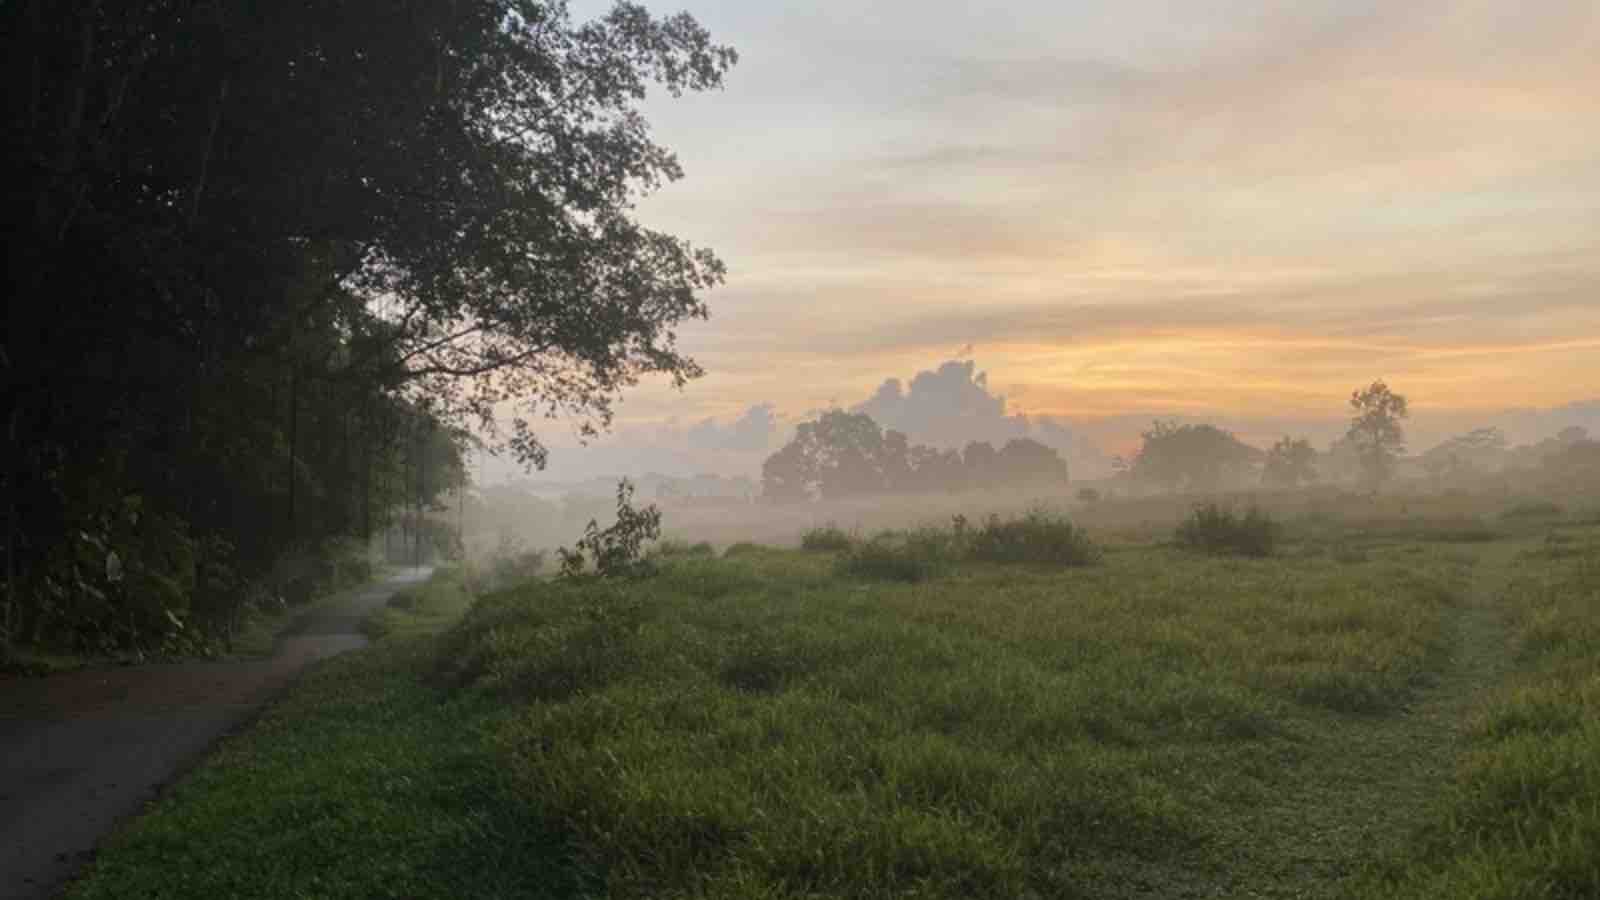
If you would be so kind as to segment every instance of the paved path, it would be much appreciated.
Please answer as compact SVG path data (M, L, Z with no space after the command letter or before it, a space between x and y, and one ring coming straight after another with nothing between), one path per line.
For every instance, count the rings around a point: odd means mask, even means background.
M140 810L156 791L198 760L216 739L242 724L313 662L366 645L359 623L401 587L425 579L432 571L424 567L351 592L347 597L305 617L279 643L272 658L242 662L199 662L82 670L44 678L0 681L0 900L31 900L48 897L75 873L114 824Z

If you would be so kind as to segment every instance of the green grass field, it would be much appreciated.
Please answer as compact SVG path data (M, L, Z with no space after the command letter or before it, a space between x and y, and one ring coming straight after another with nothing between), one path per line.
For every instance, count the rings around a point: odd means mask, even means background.
M386 639L371 650L327 663L111 842L70 897L1344 897L1600 897L1600 541L1597 526L1520 516L1359 526L1321 518L1294 522L1273 556L1249 559L1118 540L1093 557L1060 565L954 559L913 580L874 576L843 549L661 553L658 576L634 581L536 582L483 598L452 627L466 599L450 572L373 625ZM891 547L950 547L916 534Z

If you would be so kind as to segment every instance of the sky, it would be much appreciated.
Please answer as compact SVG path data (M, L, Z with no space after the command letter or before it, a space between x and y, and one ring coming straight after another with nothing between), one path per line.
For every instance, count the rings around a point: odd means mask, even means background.
M640 203L643 222L716 250L729 266L728 284L707 294L713 318L682 327L679 340L709 373L680 392L646 383L620 405L616 433L597 446L697 450L690 433L770 421L774 450L792 424L823 408L866 404L890 377L906 383L951 361L972 361L1006 416L1050 422L1107 453L1124 451L1155 416L1221 422L1258 441L1291 429L1326 441L1346 418L1349 391L1381 377L1411 400L1416 425L1428 439L1502 417L1516 438L1530 441L1600 394L1600 10L1591 0L1245 2L1241 0L1014 0L1010 2L649 0L656 14L685 9L742 56L722 91L645 102L656 138L677 153L687 176ZM604 11L607 3L574 3L580 17Z

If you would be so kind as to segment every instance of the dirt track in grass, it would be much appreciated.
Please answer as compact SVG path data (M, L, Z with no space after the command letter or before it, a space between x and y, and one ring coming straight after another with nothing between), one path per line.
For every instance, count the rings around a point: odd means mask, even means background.
M196 762L217 739L245 723L312 663L366 645L359 623L401 588L426 579L432 570L423 567L353 591L305 616L279 641L272 656L250 661L177 663L80 670L42 678L0 680L0 874L0 900L48 898L90 858L98 841L118 822L139 812L160 789Z

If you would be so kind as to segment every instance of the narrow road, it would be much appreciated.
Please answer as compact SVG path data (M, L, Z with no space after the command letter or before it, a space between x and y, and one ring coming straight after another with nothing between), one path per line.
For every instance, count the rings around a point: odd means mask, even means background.
M312 662L367 645L359 623L399 589L427 578L432 569L422 568L353 591L300 620L278 644L272 657L244 662L198 662L84 670L38 679L0 681L0 900L32 900L49 897L91 857L99 840L119 821L139 812L158 790L195 763L218 738L243 724Z

